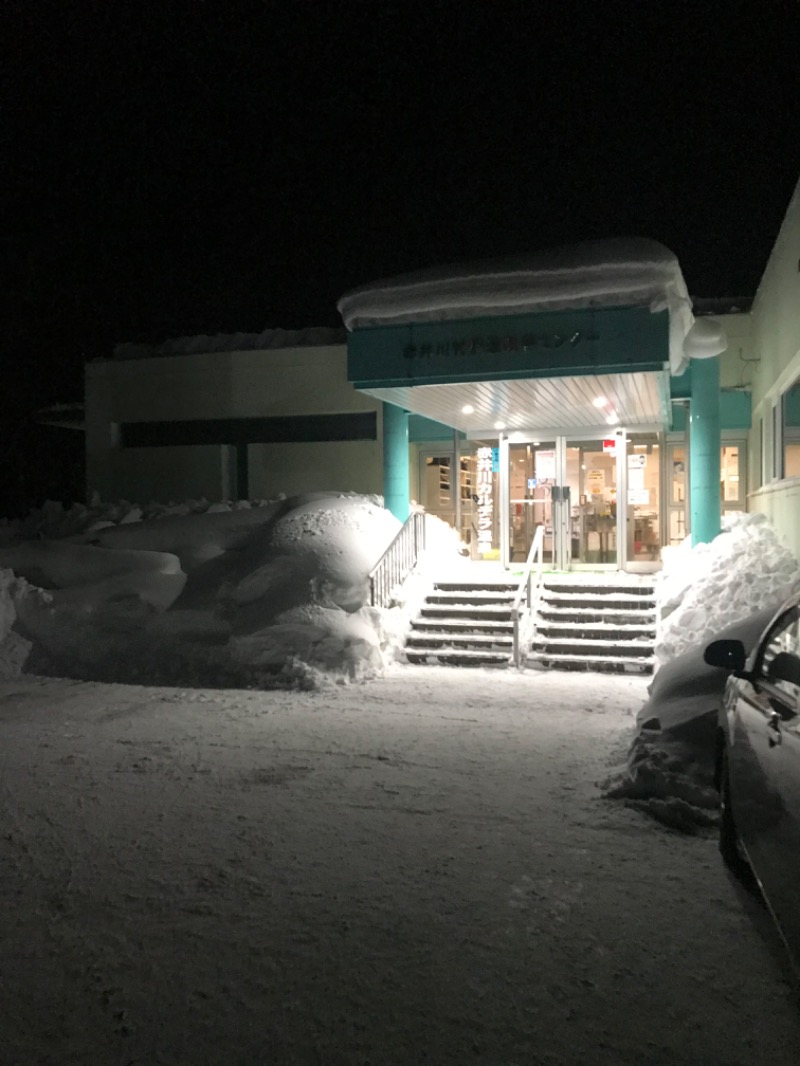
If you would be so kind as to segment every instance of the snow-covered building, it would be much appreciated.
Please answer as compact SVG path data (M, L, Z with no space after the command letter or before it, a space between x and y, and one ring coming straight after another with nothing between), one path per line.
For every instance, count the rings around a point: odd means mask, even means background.
M515 563L525 558L537 525L545 526L545 560L560 568L656 569L662 546L679 543L690 530L696 542L714 538L724 510L764 510L798 554L800 539L792 515L800 490L800 336L797 259L800 204L796 193L752 309L744 301L691 301L675 255L652 240L601 241L560 249L521 261L464 265L371 283L342 297L338 305L345 328L187 338L152 347L120 345L110 359L89 364L85 375L88 491L142 502L190 496L266 498L303 491L352 491L384 494L388 507L403 520L415 503L455 525L475 554Z

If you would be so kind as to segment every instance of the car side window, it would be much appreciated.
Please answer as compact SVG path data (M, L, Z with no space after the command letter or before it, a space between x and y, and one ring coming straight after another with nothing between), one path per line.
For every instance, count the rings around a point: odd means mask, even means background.
M757 672L765 682L775 687L786 702L786 707L779 708L782 712L800 708L800 609L793 607L782 615L775 623L766 637L762 647L757 668Z

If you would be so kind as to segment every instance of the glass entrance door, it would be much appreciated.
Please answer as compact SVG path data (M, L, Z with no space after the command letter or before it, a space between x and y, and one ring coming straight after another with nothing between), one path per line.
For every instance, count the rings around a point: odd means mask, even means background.
M527 558L537 527L544 526L543 560L549 568L560 568L560 508L561 504L559 455L556 440L509 445L509 560L511 564L524 562Z
M625 569L633 571L652 571L659 568L661 557L661 450L661 441L657 433L633 433L628 436L626 466L627 488ZM685 485L685 465L682 471Z
M618 441L613 437L609 439L568 439L563 442L565 482L569 490L569 508L565 568L598 567L619 568L617 524L617 461Z
M543 561L549 568L563 570L576 568L595 569L617 569L621 564L617 503L618 470L624 459L625 437L621 434L605 440L558 437L550 440L508 444L509 495L508 564L525 562L538 526L543 525Z

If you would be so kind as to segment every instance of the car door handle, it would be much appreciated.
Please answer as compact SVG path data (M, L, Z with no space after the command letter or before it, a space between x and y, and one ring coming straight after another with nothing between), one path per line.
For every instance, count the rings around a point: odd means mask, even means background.
M774 710L770 715L768 721L769 734L768 735L768 743L771 748L780 744L782 740L781 727L781 716Z

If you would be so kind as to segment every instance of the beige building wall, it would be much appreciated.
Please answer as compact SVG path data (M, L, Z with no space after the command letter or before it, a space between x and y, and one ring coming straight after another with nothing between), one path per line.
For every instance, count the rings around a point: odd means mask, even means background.
M720 384L722 389L751 389L753 380L754 360L754 344L752 316L748 313L733 313L714 316L724 328L728 342L728 349L720 356Z
M780 420L780 400L782 394L800 375L800 183L798 183L760 284L752 309L753 354L759 361L753 364L753 427L749 440L750 469L748 509L766 514L777 528L782 538L800 559L800 479L791 477L779 482L772 477L773 418Z
M250 497L271 499L282 493L289 495L301 492L355 492L383 495L383 476L380 419L377 432L380 439L373 441L314 442L256 445L249 445L249 471Z
M305 491L382 492L381 403L354 390L347 380L346 345L267 350L193 354L95 362L86 366L86 410L87 490L106 499L123 498L142 503L190 497L213 500L228 499L235 482L235 450L225 445L131 448L119 447L119 426L123 423L138 422L378 412L377 440L288 444L254 444L249 447L250 476L249 495L257 499Z

